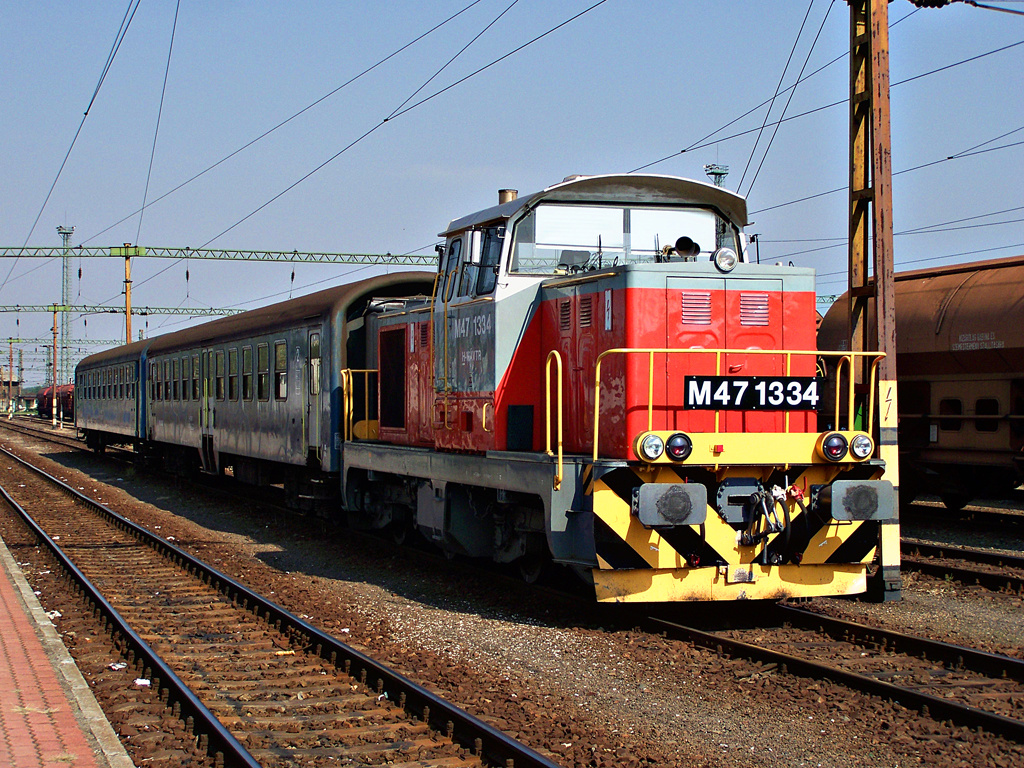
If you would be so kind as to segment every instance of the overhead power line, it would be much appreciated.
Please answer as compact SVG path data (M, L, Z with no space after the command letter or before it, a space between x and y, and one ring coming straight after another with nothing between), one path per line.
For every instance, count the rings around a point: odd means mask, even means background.
M230 226L204 243L202 247L206 247L244 222L307 180L389 122L410 112L485 71L594 10L609 0L599 0L590 6L567 19L449 85L385 118L323 162Z
M145 207L150 207L170 196L262 140L376 69L472 8L483 0L473 0L463 8L403 45L333 89L222 158L146 204ZM87 243L140 213L142 208L131 213L82 241Z
M76 131L54 179L31 227L24 241L26 245L30 240L73 150L96 99L137 10L141 0L129 0L128 6L117 33L110 52L102 70L96 86ZM0 285L0 292L5 287L16 265L16 259Z
M807 21L815 0L810 0L809 4L798 30L797 34L773 95L754 143L740 179L737 190L741 188L752 161L775 102L780 92L791 62L803 33ZM795 90L795 83L793 88L788 89L792 95Z
M797 78L797 82L801 81L804 71L818 41L835 1L831 0L822 21L818 31L811 45ZM780 123L777 123L771 137L753 177L747 189L746 195L749 196L778 132ZM782 117L784 117L795 94L796 90L795 88L790 91L783 109Z
M710 140L702 140L685 148L635 168L629 173L635 173L667 161L680 155L742 137L757 132L760 128L753 128ZM889 84L893 88L960 66L1024 45L1024 40L1021 40L920 74ZM770 126L798 119L839 106L848 105L849 100L845 98L781 119L775 122L768 122ZM725 126L733 124L768 103L769 99ZM805 80L830 65L825 65L804 79ZM714 136L723 129L719 129L707 136ZM829 64L836 62L843 57L839 57Z

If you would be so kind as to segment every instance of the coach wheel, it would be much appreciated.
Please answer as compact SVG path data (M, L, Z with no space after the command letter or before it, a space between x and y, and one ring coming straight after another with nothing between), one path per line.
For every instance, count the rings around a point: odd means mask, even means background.
M408 541L413 531L408 519L401 517L396 517L388 525L388 531L393 542L399 546L404 546Z
M964 507L971 501L972 498L962 493L948 493L940 496L941 501L948 510L953 513L958 513L962 512Z

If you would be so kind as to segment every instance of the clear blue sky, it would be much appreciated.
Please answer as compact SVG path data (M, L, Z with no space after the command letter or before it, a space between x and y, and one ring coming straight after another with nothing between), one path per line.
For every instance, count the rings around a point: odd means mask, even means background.
M451 22L248 149L145 212L107 229L142 206L176 2L142 1L32 237L28 236L92 96L128 2L12 2L0 14L3 180L0 186L0 246L56 246L56 225L75 225L73 243L101 247L136 241L148 246L384 253L429 249L449 220L495 203L499 187L531 192L571 174L629 171L689 146L773 95L808 7L808 1L609 0L543 39L383 125L300 185L226 233L216 237L381 122L511 4L511 0L482 0ZM254 3L182 1L178 18L148 196L150 201L231 153L468 5L470 0ZM763 136L740 188L756 134L725 140L731 134L761 126L764 107L717 135L721 141L656 164L649 171L703 179L704 163L730 165L726 186L747 195L763 261L789 261L820 270L819 294L841 293L845 282L845 245L846 224L846 198L843 192L771 210L779 204L847 185L848 108L843 105L783 123L751 189L771 128ZM896 232L1018 208L1005 214L961 222L973 228L896 237L898 269L1024 254L1024 223L1024 208L1024 145L953 160L894 177ZM1024 126L1024 44L892 89L893 167L897 172L954 155ZM917 11L905 0L890 4L891 33L893 83L1024 40L1024 18L965 6ZM193 261L188 266L161 260L135 262L133 304L157 306L259 306L288 296L292 265ZM520 0L405 106L413 105L593 5L596 0ZM811 72L849 49L847 2L815 0L783 86L792 85L825 18L805 72ZM60 264L21 259L0 292L0 304L51 303L60 299ZM119 305L123 265L112 260L76 259L72 301ZM849 86L845 57L797 87L787 117L847 98ZM345 282L349 267L296 265L294 294ZM43 315L0 315L0 336L46 337L52 319ZM113 316L75 320L72 338L119 338L124 325ZM133 321L150 335L183 327L181 318L152 317ZM982 148L1024 141L1024 129ZM27 381L42 381L42 371L28 371ZM788 93L771 112L780 115Z

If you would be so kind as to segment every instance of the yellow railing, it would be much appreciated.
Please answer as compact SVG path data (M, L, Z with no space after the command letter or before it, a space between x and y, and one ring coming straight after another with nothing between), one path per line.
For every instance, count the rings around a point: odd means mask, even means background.
M870 359L869 399L865 431L872 435L878 363L886 354L879 352L854 352L807 350L712 349L644 348L615 348L604 351L598 356L595 369L594 406L593 460L597 462L600 406L601 368L604 358L614 355L648 354L648 431L653 430L654 355L658 354L673 355L682 354L715 355L715 375L722 376L724 355L782 355L785 359L785 375L791 375L793 356L811 356L816 360L820 358L836 358L835 393L835 427L839 429L842 385L842 371L845 363L847 371L847 428L853 430L855 422L855 378L852 374L854 361L858 359ZM720 430L721 411L715 410L715 432ZM786 431L789 427L789 412L786 412ZM561 408L561 396L559 396L559 408ZM550 383L547 394L550 398Z
M364 421L370 422L370 415L369 378L371 374L378 374L377 369L341 369L340 374L343 413L342 418L342 424L343 434L346 441L353 439L354 423L354 413L355 375L362 374L364 390Z
M556 418L557 450L557 465L553 485L553 490L559 490L563 477L563 421L562 417L563 387L562 364L561 356L557 350L551 350L547 357L545 369L546 443L545 451L550 456L554 456L551 446L551 364L553 360L556 364L557 374Z

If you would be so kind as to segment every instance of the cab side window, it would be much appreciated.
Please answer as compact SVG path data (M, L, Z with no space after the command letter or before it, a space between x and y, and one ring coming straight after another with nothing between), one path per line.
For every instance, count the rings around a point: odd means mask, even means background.
M439 297L441 301L446 302L450 301L454 293L458 277L458 270L460 265L462 253L462 238L457 238L450 243L446 256L442 261L442 289Z
M476 295L489 295L494 291L497 281L497 276L504 237L505 227L491 227L484 230L482 239L481 258L476 283Z

